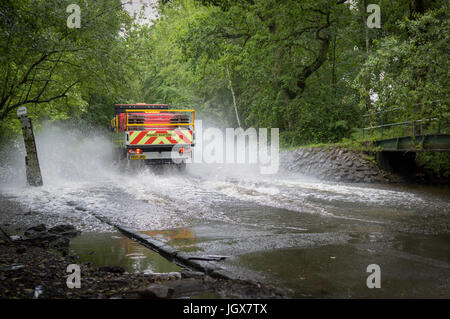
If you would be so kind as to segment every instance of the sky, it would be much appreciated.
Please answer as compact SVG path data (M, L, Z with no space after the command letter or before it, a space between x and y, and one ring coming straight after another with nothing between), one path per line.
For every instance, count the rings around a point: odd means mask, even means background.
M145 24L149 23L151 19L157 18L157 0L121 0L124 5L125 10L132 16L134 16L139 24ZM142 11L142 16L140 15Z

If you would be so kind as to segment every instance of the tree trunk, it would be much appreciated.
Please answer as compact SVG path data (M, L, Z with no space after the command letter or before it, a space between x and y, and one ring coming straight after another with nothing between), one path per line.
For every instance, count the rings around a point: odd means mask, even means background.
M234 107L237 121L239 128L241 128L241 124L239 116L237 107L236 98L232 83L231 78L231 77L228 66L227 65L226 70L227 74L230 88L232 94L233 102Z

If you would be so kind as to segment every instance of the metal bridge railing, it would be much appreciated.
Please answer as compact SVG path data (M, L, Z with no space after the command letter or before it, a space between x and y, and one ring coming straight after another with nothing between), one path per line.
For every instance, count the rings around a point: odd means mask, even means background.
M381 139L388 137L397 137L401 134L407 137L406 130L405 130L407 126L411 127L411 131L409 135L416 136L419 130L419 135L423 135L426 130L430 134L441 134L444 127L444 130L449 127L449 122L450 121L435 117L415 120L407 120L389 123L389 119L387 115L405 109L404 107L397 107L392 109L374 112L362 115L362 136L365 137L366 131L370 131L371 136L373 131L379 130L381 134ZM387 136L385 131L397 127L403 126L401 133L397 131L394 136ZM366 123L370 121L370 118L376 116L376 124L366 127ZM436 123L435 127L430 131L430 127L435 123ZM428 102L430 103L441 102L441 100ZM412 105L413 106L420 105L424 105L424 103ZM401 116L397 116L398 119ZM428 127L424 126L428 125Z

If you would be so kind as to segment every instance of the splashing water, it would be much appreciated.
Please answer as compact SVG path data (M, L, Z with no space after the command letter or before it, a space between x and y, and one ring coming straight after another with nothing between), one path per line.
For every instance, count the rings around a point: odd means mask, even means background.
M440 295L440 278L449 278L442 270L448 265L444 263L448 241L450 196L440 189L420 186L349 184L323 181L286 171L273 175L260 175L258 167L249 165L190 164L184 174L178 171L144 166L132 171L116 165L113 159L113 147L108 137L95 131L67 129L50 125L35 133L44 186L40 187L26 187L23 143L19 141L0 151L0 205L13 202L22 207L22 215L7 207L1 207L0 222L56 225L62 223L69 223L86 232L109 232L113 229L93 216L98 215L120 224L142 230L170 230L176 228L190 228L190 233L194 234L192 254L206 254L231 256L222 265L230 270L258 278L260 270L263 278L274 276L275 281L284 280L283 286L291 286L301 297L304 290L309 293L318 287L343 285L334 283L335 278L345 278L354 287L359 287L361 274L355 271L373 263L373 255L392 266L382 274L394 282L407 269L406 280L396 287L408 286L412 278L422 278L422 273L435 274L437 284L420 292L420 296ZM326 265L330 264L330 256L334 256L333 263L341 263L345 273L324 274L316 264ZM292 276L300 271L303 279L300 283ZM418 260L423 263L422 268L416 268ZM268 264L277 274L267 270ZM366 296L364 291L355 294Z
M265 221L242 217L236 211L242 209L253 211L256 215L260 209L276 211L278 215L286 211L326 218L350 219L378 223L383 222L381 216L367 214L387 207L412 214L421 210L441 211L447 200L432 201L418 193L386 187L363 185L331 183L288 172L281 172L276 175L260 175L257 165L191 164L184 175L175 170L163 171L159 168L143 167L131 173L116 165L113 159L113 148L109 137L94 131L67 129L53 125L48 125L36 133L36 141L44 183L43 187L33 188L25 185L24 154L23 145L17 141L12 148L2 150L2 162L0 171L1 193L21 203L33 211L43 212L54 221L70 220L77 221L83 229L103 229L88 212L94 212L115 221L142 229L163 229L189 226L206 222L216 222L277 228L290 227L287 222L279 224L274 218Z

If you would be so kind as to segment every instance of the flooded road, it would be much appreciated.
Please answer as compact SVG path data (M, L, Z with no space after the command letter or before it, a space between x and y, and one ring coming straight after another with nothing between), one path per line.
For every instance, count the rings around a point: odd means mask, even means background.
M0 194L4 201L18 204L28 213L8 216L8 223L46 223L50 226L69 222L87 234L72 243L73 248L87 261L100 263L100 251L89 255L89 251L102 250L110 241L111 247L121 247L110 238L118 236L111 227L94 217L93 213L116 223L143 231L177 248L198 256L211 255L229 256L220 265L235 273L285 289L292 298L450 298L450 190L444 187L331 183L288 172L281 172L276 175L259 175L256 167L204 165L194 164L183 174L171 170L165 171L145 169L133 172L124 172L111 165L102 165L88 160L80 166L80 160L55 167L58 162L54 157L48 161L41 159L44 186L39 188L26 187L19 168L10 169L16 177L3 179ZM122 251L103 258L137 271L174 271L169 264L151 264L152 257L141 251L128 253ZM371 264L378 264L381 270L381 289L368 289L366 267ZM97 248L86 248L88 244Z
M108 232L104 233L90 232L84 232L80 235L72 239L70 245L70 249L74 250L83 262L89 262L92 266L97 267L108 265L121 266L127 273L155 273L176 272L181 270L181 268L162 257L157 253L144 247L136 242L130 239L118 232Z

